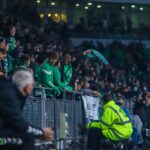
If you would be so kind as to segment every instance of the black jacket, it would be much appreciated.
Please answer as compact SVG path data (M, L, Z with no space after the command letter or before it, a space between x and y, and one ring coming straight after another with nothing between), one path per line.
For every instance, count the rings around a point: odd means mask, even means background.
M135 105L134 114L138 115L140 118L143 124L143 127L146 128L150 128L150 107L145 104L141 102L142 103L139 103Z
M13 85L10 80L5 78L6 77L2 77L1 79L0 77L0 131L3 130L8 130L6 129L12 130L19 134L19 133L24 134L32 134L36 136L41 136L43 135L43 131L40 129L35 128L29 125L30 124L26 122L21 115L21 112L25 103L26 99Z

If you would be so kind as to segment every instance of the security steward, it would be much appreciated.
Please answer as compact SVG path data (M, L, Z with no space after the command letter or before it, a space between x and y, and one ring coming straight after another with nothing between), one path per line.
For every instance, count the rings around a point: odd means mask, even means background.
M105 139L108 139L112 141L120 141L124 140L129 139L133 131L132 129L132 125L129 118L128 117L125 113L113 100L111 96L111 94L105 94L103 98L104 101L103 112L100 120L96 122L92 122L87 125L88 129L89 129L88 136L88 145L87 143L88 150L99 150L101 145L101 141Z

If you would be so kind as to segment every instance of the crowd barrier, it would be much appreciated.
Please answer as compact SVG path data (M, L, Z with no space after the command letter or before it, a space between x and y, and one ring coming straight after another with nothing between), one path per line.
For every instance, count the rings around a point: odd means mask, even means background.
M55 134L54 136L54 140L57 141L63 141L63 146L57 146L62 148L57 148L60 150L67 146L66 141L69 140L73 140L78 139L76 140L83 138L83 134L81 134L82 130L81 130L84 125L85 128L85 124L87 120L87 116L88 110L85 111L85 103L83 107L83 93L79 92L71 92L63 91L63 94L57 98L53 97L50 98L46 96L46 92L45 91L49 89L45 88L38 88L38 90L39 94L28 97L22 114L25 119L26 120L31 124L37 127L43 128L48 127L54 128L53 129ZM129 109L131 114L132 114L133 110L133 100L128 100L126 104ZM95 103L91 103L91 104L87 102L88 106L91 105L92 110L93 114L96 109L96 105ZM101 116L102 108L102 101L99 101L99 116ZM85 98L87 97L89 96L85 96ZM61 144L61 142L58 143ZM65 142L65 146L64 145Z
M80 126L84 125L84 114L82 106L82 102L79 98L83 95L80 93L70 92L69 91L69 96L66 95L68 94L66 91L65 94L59 98L47 98L45 93L45 89L41 89L41 96L35 97L37 96L32 96L28 97L22 114L25 119L26 120L33 125L40 128L49 127L53 128L55 132L55 139L58 140L62 138L72 139L76 139L81 137L80 132Z

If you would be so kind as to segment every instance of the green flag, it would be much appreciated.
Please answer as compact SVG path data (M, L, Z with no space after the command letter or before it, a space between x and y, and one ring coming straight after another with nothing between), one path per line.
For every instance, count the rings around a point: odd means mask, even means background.
M87 54L87 57L92 58L97 58L101 61L106 65L110 64L109 63L108 61L99 51L91 49L91 52Z

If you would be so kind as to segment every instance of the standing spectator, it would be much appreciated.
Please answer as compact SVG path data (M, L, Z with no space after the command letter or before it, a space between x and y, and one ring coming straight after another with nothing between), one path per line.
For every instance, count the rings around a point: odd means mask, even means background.
M30 66L30 56L26 54L23 54L20 59L20 64L14 69L17 70L23 69L27 71L31 72L33 71L29 68Z
M54 82L56 86L58 86L61 90L65 89L63 90L72 91L73 90L71 86L67 85L70 83L66 82L62 82L61 80L61 76L62 78L59 68L56 66L55 65L53 72L54 70Z
M30 56L26 54L23 54L20 59L20 63L19 67L21 67L25 69L25 70L29 70L30 62Z
M15 48L16 41L15 38L16 32L16 28L13 24L10 28L10 37L9 41L10 39L10 44L9 53L13 51Z
M2 61L4 70L5 71L5 75L8 76L8 74L12 71L13 67L12 62L13 62L13 58L8 54L8 51L10 47L10 43L2 37L0 39L2 45L4 45L5 49L7 52L7 54L4 60Z
M3 70L4 70L4 66L3 62L7 55L6 46L4 38L1 37L0 40L0 69Z
M145 128L150 128L150 93L149 92L145 92L142 96L143 100L142 102L136 103L134 113L138 115L142 121L143 125L144 128L147 129Z
M56 52L49 52L48 57L48 58L44 63L41 69L40 75L41 79L41 82L42 86L50 88L55 91L56 94L60 94L60 89L59 87L55 85L54 80L54 68L58 60L58 57ZM50 96L52 96L50 91L49 93L48 91L47 95Z
M46 58L46 56L42 54L39 54L36 59L36 63L34 69L34 77L37 85L41 85L41 81L40 74L42 68L42 64L43 65Z
M83 94L92 96L96 96L96 97L100 96L100 93L98 91L94 90L93 91L90 87L90 84L86 81L84 81L82 87L81 92L83 92Z
M71 53L67 52L66 51L63 55L63 60L61 64L61 72L62 80L65 84L66 82L66 85L69 85L72 77L72 69L73 71L71 61L72 61L72 57Z
M2 62L5 58L7 54L7 53L4 49L0 48L0 69L4 70L4 68Z

